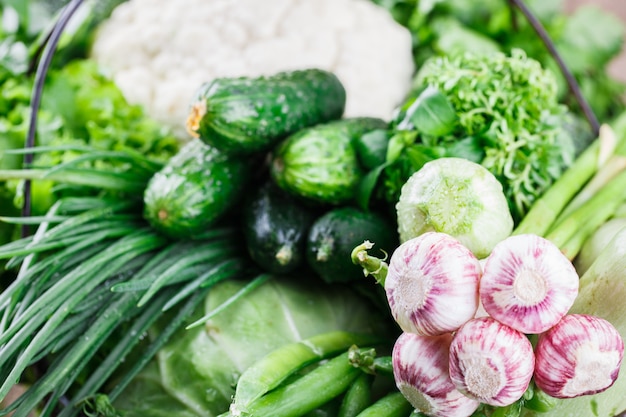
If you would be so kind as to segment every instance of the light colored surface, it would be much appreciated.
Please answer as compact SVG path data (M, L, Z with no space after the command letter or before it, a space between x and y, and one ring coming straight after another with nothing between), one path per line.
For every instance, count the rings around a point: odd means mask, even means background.
M611 12L624 21L624 25L626 30L626 0L565 0L566 9L572 10L583 5L592 4ZM611 63L609 70L611 74L622 81L626 82L626 41L621 53L622 54Z

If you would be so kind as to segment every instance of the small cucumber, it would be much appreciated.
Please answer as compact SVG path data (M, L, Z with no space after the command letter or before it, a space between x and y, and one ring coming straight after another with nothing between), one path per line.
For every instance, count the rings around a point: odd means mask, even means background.
M351 253L354 248L366 240L373 242L376 248L390 254L397 245L397 236L396 229L390 220L374 212L365 212L355 208L346 206L332 209L316 220L311 227L308 235L306 252L307 262L314 271L326 282L348 282L363 279L362 268L353 264L351 258Z
M345 87L333 73L317 69L302 70L283 72L270 76L260 77L218 78L201 86L193 102L187 121L187 130L192 136L197 137L225 152L232 153L251 153L269 150L276 142L290 134L309 126L341 118L345 107L346 97Z
M186 144L164 167L151 178L144 193L144 216L155 229L171 237L178 238L192 238L205 231L238 202L251 175L250 161L226 155L215 148L207 145L198 139L194 139Z
M266 181L246 203L243 211L244 221L244 235L249 254L256 263L268 272L280 274L292 271L304 263L306 240L309 228L315 219L315 213L303 207L293 198L270 181Z
M302 130L290 136L278 145L271 162L271 175L275 182L282 188L295 195L320 203L339 205L349 202L355 197L356 189L364 174L364 168L360 165L357 154L352 142L358 137L374 130L386 128L386 124L383 120L374 118L350 118L319 125Z

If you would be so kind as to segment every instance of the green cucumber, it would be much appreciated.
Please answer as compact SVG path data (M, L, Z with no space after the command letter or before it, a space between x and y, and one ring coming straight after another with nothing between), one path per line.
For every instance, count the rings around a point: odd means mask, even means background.
M251 153L269 150L279 140L305 127L341 118L345 107L346 97L345 87L333 73L317 69L302 70L281 72L271 76L258 77L218 78L202 85L193 101L187 121L187 129L190 134L225 152L234 153Z
M373 242L377 250L390 254L397 245L397 237L396 228L390 220L374 212L367 212L351 207L346 206L332 209L316 220L310 229L307 241L306 258L310 267L326 282L348 282L363 279L362 268L353 264L351 260L351 253L354 248L366 240Z
M244 235L248 251L252 259L266 271L278 274L286 273L292 271L304 263L305 246L309 228L315 219L315 214L310 210L304 207L292 197L279 188L272 181L266 181L246 203L243 211L244 221Z
M155 229L168 236L175 238L192 238L204 232L238 202L242 195L251 175L250 161L227 155L195 138L183 146L179 152L158 172L151 178L144 193L144 216Z
M354 199L358 185L366 172L360 164L353 142L357 138L371 131L385 128L386 124L383 120L375 118L350 118L319 125L302 130L288 137L277 146L270 166L272 178L282 188L293 194L319 203L339 205L347 203Z

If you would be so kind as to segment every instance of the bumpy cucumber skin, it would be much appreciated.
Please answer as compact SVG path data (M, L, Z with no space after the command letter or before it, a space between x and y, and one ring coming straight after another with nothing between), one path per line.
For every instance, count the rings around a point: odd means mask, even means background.
M333 73L317 69L308 69L295 71L283 72L270 76L261 77L219 78L201 86L194 101L187 126L190 133L224 152L240 154L267 151L281 139L305 127L341 118L345 108L346 98L345 88ZM199 121L193 122L201 114Z
M386 128L386 124L383 120L375 118L350 118L319 125L302 130L288 137L277 146L271 164L271 174L274 181L282 188L293 194L318 203L337 205L346 203L354 198L358 185L364 174L364 170L360 165L356 151L352 143L354 138L374 130Z
M375 245L373 250L384 250L389 255L397 245L397 239L395 228L388 219L374 212L365 212L355 208L346 206L333 209L317 219L311 227L307 240L306 257L308 265L326 282L349 282L364 279L362 269L352 263L350 255L353 249L366 240L372 241Z
M304 207L269 180L246 202L243 212L244 224L244 235L248 251L251 257L260 267L269 272L280 274L291 272L304 263L306 242L308 231L315 218L315 213Z
M240 200L250 176L250 165L249 161L229 156L195 138L186 144L149 182L144 193L144 216L155 229L172 238L191 238L204 232Z

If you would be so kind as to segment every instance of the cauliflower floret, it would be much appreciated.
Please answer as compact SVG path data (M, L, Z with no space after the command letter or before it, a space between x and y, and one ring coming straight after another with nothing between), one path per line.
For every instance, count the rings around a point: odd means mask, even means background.
M410 88L414 69L409 32L394 21L387 11L367 0L270 0L263 2L256 0L130 0L119 5L97 31L91 54L94 59L109 70L130 103L141 104L152 117L170 126L183 140L188 138L184 127L189 105L198 87L213 78L222 77L271 75L280 71L315 67L334 72L347 90L346 117L367 116L388 119Z

